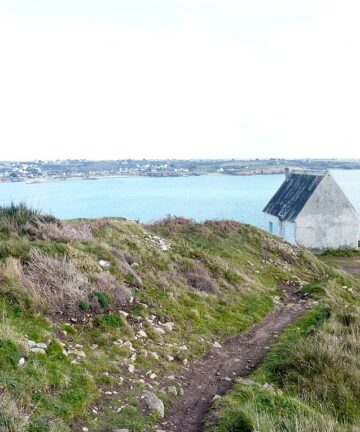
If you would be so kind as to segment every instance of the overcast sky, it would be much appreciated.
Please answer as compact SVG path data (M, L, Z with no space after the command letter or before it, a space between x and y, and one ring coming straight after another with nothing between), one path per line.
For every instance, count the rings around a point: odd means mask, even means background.
M327 157L360 158L360 0L63 0L0 0L0 159L106 158L178 158Z

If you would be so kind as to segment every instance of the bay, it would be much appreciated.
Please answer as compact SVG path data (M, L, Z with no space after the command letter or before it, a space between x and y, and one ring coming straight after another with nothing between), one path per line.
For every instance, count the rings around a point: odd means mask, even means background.
M153 178L149 177L107 178L96 180L82 180L72 179L29 184L25 183L0 183L0 205L23 202L44 212L49 212L62 219L83 218L95 218L107 216L119 216L144 222L150 222L171 215L183 216L198 221L209 219L233 219L263 227L262 209L284 180L284 175L238 176L222 176L175 177ZM334 170L332 173L357 210L360 212L360 170Z

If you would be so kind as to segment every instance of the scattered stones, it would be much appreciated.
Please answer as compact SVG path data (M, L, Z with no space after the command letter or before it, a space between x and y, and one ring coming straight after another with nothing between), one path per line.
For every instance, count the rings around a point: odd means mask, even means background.
M176 396L178 395L178 392L176 386L167 386L169 387L165 387L164 390L167 393L171 395Z
M129 341L128 341L121 343L122 341L121 342L119 341L121 347L127 347L131 352L135 352L136 351L131 342Z
M66 353L69 355L75 355L76 357L85 358L86 358L86 355L84 351L76 350L70 350Z
M100 261L99 259L99 265L104 268L109 268L111 267L111 263L109 261L101 259Z
M163 335L165 334L165 330L159 327L154 327L154 329L158 334Z
M263 389L264 388L270 392L273 393L275 393L275 388L270 384L266 383L263 385Z
M147 333L143 330L140 330L138 333L138 337L141 338L146 338L148 337Z
M281 303L281 300L279 296L272 296L272 299L275 305L276 303L277 305Z
M128 370L130 373L134 373L135 369L135 366L131 364L128 366Z
M149 355L152 356L155 360L159 360L159 355L155 352L151 352L150 350Z
M247 385L256 385L256 382L251 380L240 377L237 377L235 381L240 384Z
M30 352L35 353L44 354L45 356L46 352L43 348L34 347L30 349Z
M36 347L41 348L45 350L47 349L47 344L45 343L38 343L37 342Z
M167 331L172 332L174 328L175 324L172 322L167 322L163 324L163 326Z
M155 411L159 414L161 418L163 418L165 413L164 405L161 399L160 399L153 393L147 390L145 390L143 394L143 398L144 398L148 408Z

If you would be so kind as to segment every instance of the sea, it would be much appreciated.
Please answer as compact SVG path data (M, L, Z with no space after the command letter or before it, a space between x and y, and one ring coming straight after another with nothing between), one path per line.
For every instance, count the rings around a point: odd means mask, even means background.
M263 227L262 209L284 180L284 175L231 176L223 175L209 175L207 176L172 177L128 177L106 178L95 180L71 179L38 183L17 182L13 183L0 183L0 205L7 205L12 202L18 203L23 202L45 213L50 213L61 219L112 217L123 217L146 223L161 219L169 215L186 217L199 221L210 219L231 219ZM333 170L333 175L360 214L360 170Z

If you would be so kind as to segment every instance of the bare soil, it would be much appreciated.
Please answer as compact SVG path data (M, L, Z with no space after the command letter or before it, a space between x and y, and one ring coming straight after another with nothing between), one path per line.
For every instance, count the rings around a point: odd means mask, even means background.
M287 295L284 303L277 306L277 308L262 321L247 331L226 341L221 348L213 348L205 354L202 358L195 361L182 370L181 376L177 377L183 386L184 394L176 399L167 414L162 426L166 431L177 432L200 432L215 395L223 395L230 390L236 377L245 377L252 373L262 361L280 333L307 310L311 308L310 303L298 294Z

